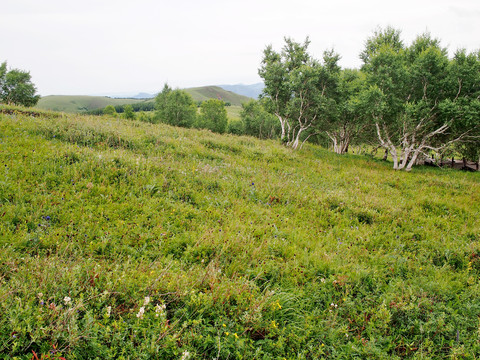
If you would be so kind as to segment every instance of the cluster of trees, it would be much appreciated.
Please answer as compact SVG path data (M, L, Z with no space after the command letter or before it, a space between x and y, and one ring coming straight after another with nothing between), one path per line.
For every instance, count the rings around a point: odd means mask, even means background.
M31 76L29 72L17 69L8 69L5 61L0 66L0 102L8 104L28 106L33 106L37 104L40 98L40 96L36 94L37 89L31 81Z
M373 141L391 155L395 169L404 169L408 171L421 155L454 151L472 159L478 159L480 152L480 52L468 53L461 49L450 59L446 48L441 47L440 41L426 34L417 37L409 47L405 45L398 30L391 28L377 30L365 43L365 47L360 56L363 61L361 70L341 69L338 63L341 57L333 51L324 51L322 62L312 58L308 52L309 40L299 43L287 38L281 52L275 52L270 45L265 49L259 73L265 84L263 99L266 109L277 117L281 130L281 140L295 150L311 137L326 136L331 142L335 151L340 154L347 152L350 145L356 141Z
M170 88L166 83L164 89L155 97L155 114L151 120L153 122L162 122L171 125L190 128L208 129L214 132L223 133L227 131L228 120L227 113L225 108L226 104L221 100L215 99L211 99L202 102L199 106L187 92L183 90Z
M154 105L155 105L153 101L144 101L146 102L142 102L131 104L130 105L130 106L133 111L133 112L152 111L154 110ZM124 113L126 105L109 105L106 107L110 108L106 111L108 112L112 112L112 107L116 114L120 114ZM86 114L93 115L100 115L105 114L105 108L98 108L100 109L95 109L87 111Z

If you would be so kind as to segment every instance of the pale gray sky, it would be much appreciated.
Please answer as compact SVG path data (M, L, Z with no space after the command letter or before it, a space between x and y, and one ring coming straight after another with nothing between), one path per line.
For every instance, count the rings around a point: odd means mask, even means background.
M456 48L466 48L469 52L480 48L480 0L406 0L400 1L378 0L349 1L345 0L244 0L240 1L220 0L81 0L2 0L0 4L0 62L7 61L10 67L28 70L41 95L60 94L81 94L153 92L159 91L167 80L172 87L186 87L216 84L256 83L260 81L257 72L265 46L271 44L277 49L281 49L285 35L301 42L309 35L311 41L310 52L319 59L324 50L332 47L342 55L341 65L345 67L360 67L358 56L366 39L377 26L385 27L389 25L402 30L403 38L407 43L427 30L453 52Z

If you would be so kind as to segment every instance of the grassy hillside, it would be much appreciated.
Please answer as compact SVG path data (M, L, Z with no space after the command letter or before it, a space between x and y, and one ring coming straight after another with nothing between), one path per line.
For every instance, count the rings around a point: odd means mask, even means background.
M36 108L44 110L48 110L61 111L71 113L76 113L105 107L108 105L122 105L143 102L146 100L132 99L116 99L107 97L97 96L69 95L52 95L50 96L42 97L37 104Z
M411 173L391 171L391 165L360 156L339 156L313 145L294 153L276 142L244 137L222 136L208 132L101 117L16 112L5 107L0 113L0 353L8 358L31 359L34 353L43 358L100 359L359 359L476 359L480 353L480 285L480 174L438 169L414 169Z
M91 110L102 108L108 105L121 105L145 102L154 100L134 99L119 99L100 96L66 95L49 95L51 96L42 97L35 108L43 110L49 110L66 112L71 113L79 113ZM193 98L196 101L204 101L213 98L219 98L235 106L239 106L244 102L251 100L248 97L231 92L215 86L200 87L185 89Z
M239 106L243 103L247 101L251 100L251 98L228 91L216 86L204 86L206 87L189 88L185 89L194 99L196 101L204 101L212 98L217 99L221 99L225 102L229 102L233 105Z

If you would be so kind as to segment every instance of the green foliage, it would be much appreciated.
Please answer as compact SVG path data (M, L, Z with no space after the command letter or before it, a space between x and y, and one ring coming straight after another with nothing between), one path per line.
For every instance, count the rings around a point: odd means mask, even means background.
M196 127L201 128L208 129L214 132L220 133L224 133L227 129L228 118L227 117L227 112L225 108L225 104L222 100L214 99L209 99L209 100L202 102L200 106L200 113L197 119Z
M231 119L228 121L227 128L227 133L237 135L244 135L245 133L245 126L243 121L239 119Z
M132 120L136 118L136 116L133 109L132 105L128 104L124 106L123 110L124 110L123 114L124 118Z
M240 116L245 126L245 130L244 134L257 137L261 139L272 139L278 137L280 132L280 127L278 121L275 116L267 112L261 102L256 100L250 100L249 102L242 104L242 109Z
M113 116L117 115L117 113L114 106L112 105L107 105L103 110L103 114L105 115L109 115Z
M307 145L302 152L293 152L275 142L114 118L102 122L96 117L57 114L10 108L0 108L0 349L5 358L31 359L34 351L41 358L92 359L150 358L247 359L364 359L473 358L480 352L478 340L480 255L480 174L437 169L414 169L415 175L391 171L388 165L367 157L347 155L340 157L317 146Z
M185 127L192 127L196 120L196 115L197 109L191 96L187 92L178 89L172 90L166 83L164 88L157 96L155 100L156 116L160 121L170 125Z
M452 144L470 140L480 127L478 120L480 113L479 101L480 89L478 85L480 70L480 58L478 53L468 55L463 51L458 52L453 59L449 59L447 49L441 47L439 39L434 39L428 33L420 36L407 48L399 39L399 32L387 28L368 40L366 45L363 70L366 74L368 86L366 99L370 99L366 106L376 129L380 145L390 152L394 161L394 168L410 170L419 155L427 151L443 152Z
M0 65L0 101L7 104L20 105L30 107L36 105L40 98L40 96L35 94L37 90L35 86L31 81L31 77L30 73L22 70L16 69L7 70L7 63L5 62Z

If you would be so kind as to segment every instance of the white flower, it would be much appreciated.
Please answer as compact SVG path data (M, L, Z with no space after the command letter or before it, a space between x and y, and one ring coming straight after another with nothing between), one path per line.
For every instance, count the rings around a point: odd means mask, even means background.
M148 305L150 301L150 297L148 295L146 298L145 296L144 302L144 306L147 306Z
M155 314L156 312L155 316L158 317L161 315L163 316L166 309L166 305L164 304L161 305L157 304L155 310Z
M65 296L63 300L64 300L65 305L69 305L67 304L71 303L71 298L67 296Z
M139 311L136 316L138 316L136 317L142 319L145 312L145 307L141 307L139 310Z
M190 352L186 351L184 351L182 355L181 360L187 360L190 356Z
M39 293L36 295L40 298L44 297L43 296L43 293Z
M107 313L107 317L109 317L111 313L111 306L108 306L106 309Z

